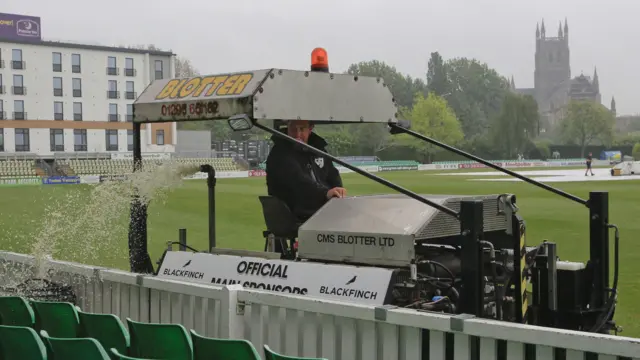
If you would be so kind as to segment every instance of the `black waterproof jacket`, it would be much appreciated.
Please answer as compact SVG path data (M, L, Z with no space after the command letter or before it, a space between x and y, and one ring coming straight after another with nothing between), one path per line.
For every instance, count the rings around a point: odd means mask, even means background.
M318 156L301 146L274 135L271 139L274 143L266 162L266 180L269 195L279 198L286 203L300 222L304 222L328 201L326 194L331 188L342 187L342 181L338 171L329 158ZM325 151L327 143L323 138L312 132L308 139L308 144L320 150Z

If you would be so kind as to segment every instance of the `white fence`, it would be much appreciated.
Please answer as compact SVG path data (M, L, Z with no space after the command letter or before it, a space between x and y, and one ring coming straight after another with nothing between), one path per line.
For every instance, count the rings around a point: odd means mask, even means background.
M162 323L179 323L206 336L229 338L243 338L252 342L261 354L263 344L289 355L327 358L331 360L436 360L551 359L583 360L587 359L612 360L621 358L640 359L640 339L536 327L474 318L463 315L453 316L387 307L365 306L243 289L238 285L221 287L186 283L60 261L45 261L43 268L47 269L50 279L71 284L76 291L79 306L86 311L117 314L123 321L128 317L140 321ZM34 262L33 257L9 252L0 252L0 286L11 286L31 276Z

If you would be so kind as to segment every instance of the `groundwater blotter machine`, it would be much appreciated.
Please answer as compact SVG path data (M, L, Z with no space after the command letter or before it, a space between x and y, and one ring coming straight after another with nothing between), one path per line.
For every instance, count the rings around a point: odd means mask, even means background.
M160 277L210 284L241 284L246 287L363 304L397 306L411 309L456 314L464 313L491 319L607 334L618 329L613 320L617 297L618 267L618 228L609 222L608 192L591 192L588 199L583 199L525 177L410 130L407 122L397 119L397 105L382 78L330 73L323 48L312 52L312 67L310 71L270 69L178 79L157 80L147 87L134 104L134 172L141 167L140 127L143 123L224 120L236 131L258 128L291 141L297 141L275 128L281 120L304 119L320 124L351 123L385 123L393 134L406 134L449 150L573 201L584 208L585 225L589 227L590 258L586 263L559 261L561 250L549 240L532 246L526 242L526 222L521 218L515 194L488 194L480 196L418 194L358 168L308 145L301 144L308 150L388 187L398 194L362 196L332 199L304 224L298 224L282 201L268 196L259 196L266 224L264 252L222 249L215 245L215 170L208 164L200 169L208 174L209 200L209 249L205 251L166 251L155 271L147 251L146 204L135 198L132 203L129 241L131 268L134 272L155 274ZM609 235L615 229L615 273L610 286ZM284 245L282 253L273 251L276 241ZM263 123L273 119L274 128ZM188 248L183 240L180 250Z

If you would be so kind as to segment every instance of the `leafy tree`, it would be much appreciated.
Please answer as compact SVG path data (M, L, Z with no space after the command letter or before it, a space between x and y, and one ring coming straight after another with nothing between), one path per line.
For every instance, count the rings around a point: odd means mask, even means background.
M503 99L509 91L509 81L487 65L474 59L460 58L454 58L445 63L449 85L447 100L461 122L464 133L467 137L485 133L488 128L489 120L498 115L501 111Z
M432 92L439 96L442 96L448 93L449 89L449 81L447 75L447 70L443 60L441 56L438 52L432 52L431 57L428 63L427 80L427 87L429 92Z
M571 100L568 106L567 114L560 124L561 135L567 142L576 144L581 147L581 156L584 156L586 147L595 140L601 139L605 142L610 142L613 136L615 121L615 116L605 107L601 104L592 101L584 100Z
M426 98L419 92L415 97L414 105L409 113L407 113L407 117L411 122L411 128L417 132L451 145L457 145L464 137L460 124L454 113L443 98L430 92ZM394 140L399 144L413 148L423 159L431 160L432 155L441 150L423 141L414 138L405 134L394 136Z
M636 143L633 148L632 152L632 156L634 159L635 160L640 160L640 143Z
M417 92L426 93L426 85L422 79L415 79L408 75L404 75L397 71L395 67L389 65L384 62L376 60L361 62L349 66L347 73L353 75L370 76L381 77L388 86L396 101L400 106L411 107L413 103L414 96Z
M515 158L518 154L524 154L532 144L531 141L535 137L538 128L539 120L538 112L536 102L531 96L525 96L514 93L508 93L503 103L501 112L491 123L491 128L490 133L495 145L507 158L511 159Z

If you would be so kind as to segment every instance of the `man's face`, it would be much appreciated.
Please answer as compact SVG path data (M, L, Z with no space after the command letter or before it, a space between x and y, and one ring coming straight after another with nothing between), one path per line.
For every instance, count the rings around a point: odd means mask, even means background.
M302 142L306 143L308 142L308 138L310 134L313 127L308 121L304 120L296 120L288 122L288 135Z

